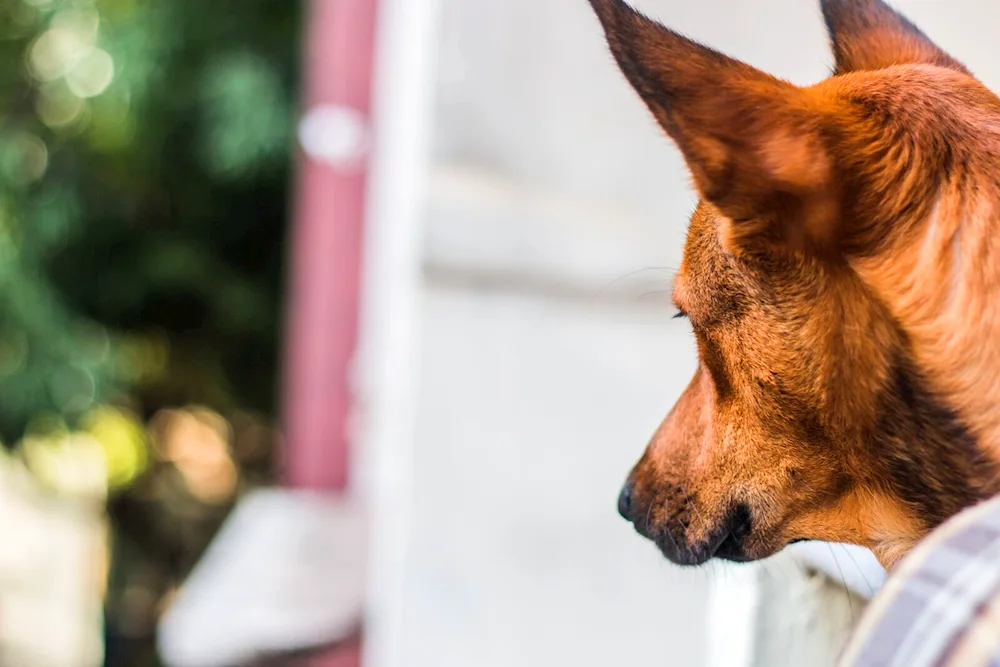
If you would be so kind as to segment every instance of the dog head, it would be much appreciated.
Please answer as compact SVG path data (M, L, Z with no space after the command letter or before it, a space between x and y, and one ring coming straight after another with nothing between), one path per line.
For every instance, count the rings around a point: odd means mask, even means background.
M961 65L880 0L821 0L836 59L834 76L811 87L797 87L689 40L643 16L619 0L591 0L621 70L685 158L701 200L693 214L673 293L676 306L690 320L698 347L699 366L682 396L658 429L622 491L618 509L673 562L698 565L713 557L742 561L767 557L794 541L811 539L864 544L889 567L931 528L969 504L1000 490L995 456L1000 424L995 406L1000 397L998 346L1000 269L997 218L1000 207L1000 101Z

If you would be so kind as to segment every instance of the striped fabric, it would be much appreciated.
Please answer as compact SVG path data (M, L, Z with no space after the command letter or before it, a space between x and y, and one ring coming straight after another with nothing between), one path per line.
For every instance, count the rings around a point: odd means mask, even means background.
M842 657L839 667L1000 667L1000 497L965 511L936 530L900 563L884 587L868 607Z

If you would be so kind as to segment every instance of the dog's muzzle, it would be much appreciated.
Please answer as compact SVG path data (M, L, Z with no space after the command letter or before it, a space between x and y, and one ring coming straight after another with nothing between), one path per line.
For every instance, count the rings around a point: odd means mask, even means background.
M631 523L639 534L653 541L668 560L680 565L700 565L713 558L737 562L746 562L753 559L745 552L744 544L752 530L752 513L746 504L735 505L721 522L709 532L709 537L695 543L689 542L683 525L671 525L671 519L660 522L650 522L650 509L637 502L634 482L630 480L623 486L618 499L618 510L622 517Z

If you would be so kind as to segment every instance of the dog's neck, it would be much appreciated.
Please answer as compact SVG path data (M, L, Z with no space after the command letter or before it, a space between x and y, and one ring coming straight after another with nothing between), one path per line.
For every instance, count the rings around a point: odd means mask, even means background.
M974 440L978 454L1000 463L1000 242L1000 185L989 176L974 183L970 177L947 184L939 191L930 211L909 233L897 235L888 251L858 262L855 269L889 308L910 341L915 369L923 378L929 391L955 415Z

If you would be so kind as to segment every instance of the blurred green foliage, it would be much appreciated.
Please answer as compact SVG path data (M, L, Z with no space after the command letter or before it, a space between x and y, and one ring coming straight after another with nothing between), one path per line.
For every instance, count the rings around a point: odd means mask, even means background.
M0 440L12 446L35 421L58 417L72 425L99 404L119 403L147 415L162 406L196 402L224 410L239 406L271 413L274 391L290 152L297 73L299 2L283 0L0 0Z

